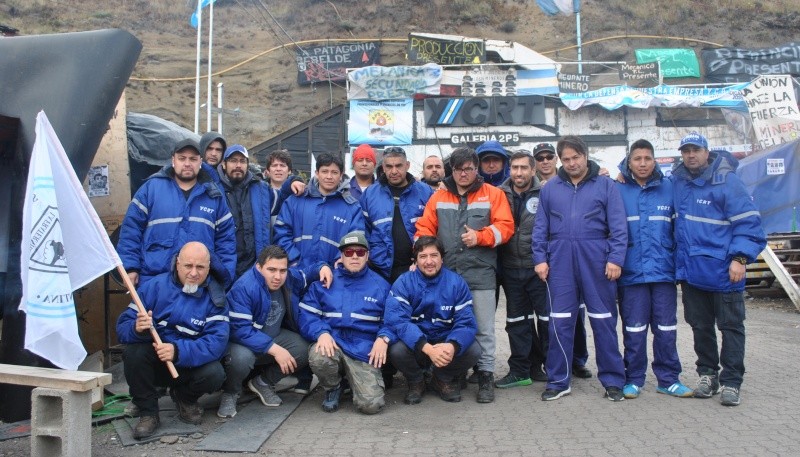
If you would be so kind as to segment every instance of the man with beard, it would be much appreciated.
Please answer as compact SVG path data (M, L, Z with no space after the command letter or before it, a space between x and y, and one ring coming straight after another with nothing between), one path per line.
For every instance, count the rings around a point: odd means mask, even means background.
M445 177L445 170L444 163L441 157L437 155L430 155L423 161L422 172L422 182L429 185L432 189L434 191L438 190L441 186L442 181Z
M201 166L203 155L196 141L188 139L177 143L174 149L171 164L149 177L137 191L129 206L121 227L117 250L134 285L142 284L154 276L169 271L171 261L183 245L191 241L199 241L209 249L211 258L211 276L214 284L219 284L226 289L232 284L236 268L236 246L235 225L224 196L212 178ZM224 294L224 290L212 285L214 292Z
M515 228L514 233L508 242L500 246L499 259L504 274L502 284L505 292L507 313L506 326L511 354L508 361L509 371L507 375L496 381L495 386L501 388L529 385L533 380L540 381L547 380L542 367L548 343L547 330L549 319L549 313L547 309L545 285L533 271L533 266L531 238L539 202L540 183L534 173L534 159L531 153L519 151L512 154L510 158L510 178L499 187L505 193L511 207ZM537 354L540 359L533 361L533 354Z
M432 236L423 236L416 241L414 247L416 269L404 274L395 282L387 299L385 318L386 324L400 339L389 348L390 356L393 362L404 375L409 386L404 401L407 405L421 403L425 388L425 371L431 370L430 386L444 401L457 402L461 400L459 380L480 357L480 348L475 339L477 325L472 309L472 297L467 284L461 276L451 270L443 267L444 247L441 241Z
M473 308L478 326L477 341L481 348L481 355L477 363L479 388L477 400L480 404L494 402L495 334L494 330L497 247L508 241L514 230L513 218L506 195L500 190L484 182L479 175L479 161L477 153L468 147L454 149L450 157L450 162L453 172L452 176L445 179L446 190L436 191L429 200L422 217L417 221L415 238L426 236L438 236L445 248L445 265L464 277L473 297Z
M223 160L223 156L227 148L227 143L224 137L219 132L209 131L201 137L199 144L204 157L202 166L204 170L208 172L217 183L219 181L220 175L217 170L218 166Z
M271 214L276 214L284 200L293 192L298 195L304 191L305 186L298 178L293 176L284 181L281 191L276 197L267 184L253 174L249 169L249 153L243 145L234 144L225 151L224 158L218 167L221 185L236 226L236 278L238 278L252 267L259 252L271 243Z
M208 279L210 260L209 250L200 242L190 242L185 244L171 264L172 270L158 275L139 287L138 291L147 313L141 313L133 303L120 315L116 328L119 341L125 345L123 356L124 369L133 404L139 408L139 420L132 435L138 440L151 436L159 425L158 387L169 387L171 397L177 406L179 418L186 423L200 424L204 409L196 402L202 394L217 392L225 378L225 372L219 361L225 350L229 335L228 310L225 300L215 301L208 289ZM173 362L180 376L174 379L170 376L165 362ZM149 330L155 326L162 340L161 344L154 343Z
M533 232L533 253L535 270L540 279L547 282L550 308L549 346L546 362L548 381L542 400L555 400L571 392L570 381L575 327L581 297L585 302L594 334L599 379L605 389L605 396L612 401L624 401L622 389L625 383L625 369L619 349L616 327L617 316L616 291L616 280L620 275L627 247L627 226L625 209L618 189L612 180L598 174L600 167L594 162L588 160L588 149L583 140L575 136L565 136L558 142L557 152L563 165L556 176L541 188L539 206Z

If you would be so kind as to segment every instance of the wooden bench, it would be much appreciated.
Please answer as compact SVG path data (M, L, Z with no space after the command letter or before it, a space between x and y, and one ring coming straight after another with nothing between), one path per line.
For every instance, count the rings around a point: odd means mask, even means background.
M37 387L32 392L31 431L31 455L35 457L42 456L50 457L57 456L91 457L91 390L112 383L112 374L0 364L0 383Z

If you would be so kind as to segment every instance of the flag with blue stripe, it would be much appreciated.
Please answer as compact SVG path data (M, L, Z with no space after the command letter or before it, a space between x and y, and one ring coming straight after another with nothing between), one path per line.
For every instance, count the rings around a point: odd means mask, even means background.
M201 0L197 9L192 14L190 19L190 23L193 28L198 28L198 14L199 10L208 6L216 0Z

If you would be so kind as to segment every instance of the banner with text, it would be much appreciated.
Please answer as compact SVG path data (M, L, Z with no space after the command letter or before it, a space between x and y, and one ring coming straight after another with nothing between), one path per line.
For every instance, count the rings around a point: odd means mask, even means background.
M469 39L454 36L452 40L443 38L443 35L409 34L407 58L411 61L418 63L436 63L442 65L478 64L486 62L486 52L485 41L480 39Z
M743 90L743 95L749 111L758 144L759 151L774 145L796 140L800 134L800 114L794 92L791 77L787 75L761 75Z
M660 68L663 78L676 78L697 77L701 76L698 60L694 50L690 48L676 48L674 49L636 49L635 53L637 64L643 64L655 62L660 62Z
M800 43L791 42L772 48L748 49L727 47L723 48L703 49L701 53L706 79L722 82L735 82L750 81L756 76L764 74L789 74L795 76L800 76Z
M346 69L380 64L380 48L378 42L363 42L359 43L345 43L302 47L296 51L296 61L298 69L298 85L308 85L315 82L334 81L340 82L346 80Z
M505 70L477 68L469 70L445 70L440 93L447 96L482 97L492 96L496 97L501 96L544 95L558 93L558 83L556 66L534 70L525 70L511 69Z
M659 74L659 66L658 62L654 62L640 65L634 65L625 63L620 66L619 73L619 77L621 81L628 83L633 83L639 85L646 82L650 82L654 85L658 85L660 79Z
M581 93L562 93L559 98L569 109L574 110L587 106L596 104L608 110L613 110L625 106L637 108L662 107L717 107L726 108L745 107L741 92L749 83L741 83L729 86L717 88L695 87L691 88L665 85L649 88L637 88L626 86L617 86Z
M391 67L371 66L351 71L348 75L348 100L361 99L380 100L409 98L415 94L438 95L442 76L442 67L432 63L421 66L397 66Z
M408 145L412 143L413 129L413 99L375 101L371 100L350 100L350 109L348 125L348 144L397 145Z
M587 92L590 87L590 82L591 76L588 74L558 73L559 93L578 93Z

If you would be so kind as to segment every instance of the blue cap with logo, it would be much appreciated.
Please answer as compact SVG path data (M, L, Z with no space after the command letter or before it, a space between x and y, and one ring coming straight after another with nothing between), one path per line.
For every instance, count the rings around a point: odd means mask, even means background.
M239 144L234 144L227 148L224 154L223 160L227 160L235 153L241 153L244 157L249 159L249 155L247 149L243 146Z
M708 149L708 142L706 138L702 135L696 132L692 132L687 135L683 137L680 143L679 150L682 150L685 146L690 145L696 146L701 148Z

